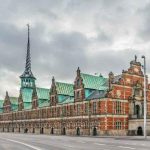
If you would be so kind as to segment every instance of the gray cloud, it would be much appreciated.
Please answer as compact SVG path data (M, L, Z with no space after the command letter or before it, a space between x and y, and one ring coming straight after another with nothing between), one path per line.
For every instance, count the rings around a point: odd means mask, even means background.
M121 73L122 69L127 69L131 60L132 60L135 54L137 54L139 58L142 54L146 55L148 61L150 61L149 47L150 45L149 39L150 32L149 17L150 12L149 10L150 4L147 0L143 1L139 0L128 0L124 1L116 0L70 0L46 0L42 1L38 0L25 0L27 1L19 0L7 0L4 2L0 0L1 3L0 8L0 81L1 85L0 90L0 98L3 98L7 89L11 95L18 95L20 83L19 75L24 71L26 50L27 32L26 24L29 22L31 25L31 43L32 65L33 74L37 77L37 85L49 88L51 81L51 77L55 76L57 80L70 82L74 81L76 70L79 65L82 72L91 73L101 73L106 76L111 71L117 74ZM148 64L148 74L150 69Z

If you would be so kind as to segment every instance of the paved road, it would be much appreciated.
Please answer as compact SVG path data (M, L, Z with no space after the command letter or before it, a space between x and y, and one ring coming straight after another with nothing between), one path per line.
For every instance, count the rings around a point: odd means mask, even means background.
M150 139L149 137L147 141L144 140L140 137L123 137L119 138L103 137L77 137L61 136L41 135L22 134L8 133L0 133L0 150L150 150Z

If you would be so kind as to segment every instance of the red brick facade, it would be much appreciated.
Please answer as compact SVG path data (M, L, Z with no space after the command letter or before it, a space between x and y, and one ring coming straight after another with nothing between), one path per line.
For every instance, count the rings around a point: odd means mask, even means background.
M96 99L92 99L88 101L85 100L85 96L84 85L81 78L80 74L80 70L78 67L77 74L74 84L74 103L71 103L59 105L58 100L55 82L53 77L51 88L50 99L50 106L48 107L38 108L36 90L33 95L32 110L23 110L23 102L21 94L19 97L19 111L15 112L11 112L9 105L9 97L7 93L4 104L5 110L3 114L0 114L0 130L4 132L8 132L12 131L17 132L23 132L53 134L81 135L119 135L136 134L139 132L134 132L129 130L129 126L130 120L139 119L143 119L143 84L144 78L141 66L141 64L135 60L131 61L129 69L127 71L123 70L121 76L116 76L111 72L109 75L109 88L104 98ZM147 80L147 117L150 117L150 87Z

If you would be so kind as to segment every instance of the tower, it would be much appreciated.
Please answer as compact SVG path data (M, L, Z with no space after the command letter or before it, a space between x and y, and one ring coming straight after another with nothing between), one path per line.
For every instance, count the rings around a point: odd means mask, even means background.
M75 102L83 101L85 98L85 92L84 87L83 80L81 76L81 72L79 66L77 70L77 75L75 80L74 83L74 90Z
M20 92L18 99L18 111L22 111L24 109L24 105L22 95L21 89Z
M56 86L55 78L53 76L52 81L52 83L50 93L50 105L52 106L56 106L56 105L58 102L58 98Z
M28 37L27 46L27 50L26 61L25 70L21 76L20 75L21 83L21 89L26 88L32 88L32 90L35 86L35 81L36 79L33 74L31 70L31 63L30 48L30 37L29 24L27 24L28 30Z
M7 113L11 111L11 103L10 98L7 91L6 90L6 94L5 99L3 104L4 112L5 113Z

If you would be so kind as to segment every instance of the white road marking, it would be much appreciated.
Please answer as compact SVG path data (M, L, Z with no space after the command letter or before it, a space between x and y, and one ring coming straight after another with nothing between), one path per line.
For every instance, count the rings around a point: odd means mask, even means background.
M83 143L83 144L87 142L82 141L78 141L79 143Z
M118 147L126 149L136 149L132 147L119 146Z
M124 143L125 145L129 145L129 143Z
M111 145L113 144L109 145L109 146L113 146L116 147L116 145Z
M73 148L73 146L67 145L62 145L65 147Z
M93 143L96 145L105 145L107 144L99 143Z
M1 139L5 140L16 143L20 144L33 149L36 150L43 150L40 148L36 147L32 145L27 144L22 142L10 139L4 138L0 138Z

